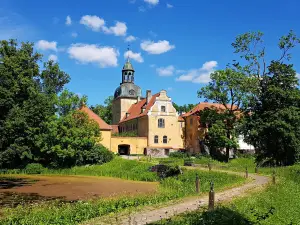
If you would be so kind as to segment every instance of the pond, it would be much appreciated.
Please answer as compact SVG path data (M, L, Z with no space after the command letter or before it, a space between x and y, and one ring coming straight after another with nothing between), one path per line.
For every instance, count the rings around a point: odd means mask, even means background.
M19 175L9 175L0 177L0 206L14 207L20 204L33 203L58 199L59 200L68 202L72 201L94 199L103 197L104 198L126 195L149 194L155 192L158 187L158 183L150 182L141 182L131 181L114 178L85 176L53 176Z

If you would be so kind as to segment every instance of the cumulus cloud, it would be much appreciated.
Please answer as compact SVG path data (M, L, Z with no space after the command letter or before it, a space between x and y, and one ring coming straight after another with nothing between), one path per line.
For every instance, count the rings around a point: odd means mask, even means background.
M68 26L70 26L72 23L71 17L69 15L66 17L66 22L64 23Z
M134 60L140 63L144 62L144 60L142 56L141 57L141 53L135 53L130 50L124 53L124 57L126 60L129 56L129 58Z
M210 74L214 72L217 66L218 65L216 61L207 61L209 62L205 62L200 69L192 69L187 72L188 73L183 74L177 78L176 77L176 81L189 81L195 83L208 83L210 80Z
M175 45L170 45L169 41L164 40L162 41L155 42L151 41L143 41L140 46L141 46L142 49L150 54L162 54L167 52L175 48Z
M118 60L119 52L115 48L98 46L93 44L83 44L77 43L79 44L73 44L68 50L69 57L76 60L77 62L85 64L92 63L97 64L101 67L103 68L108 67L116 67L118 64Z
M51 42L44 40L39 40L36 44L37 49L42 50L50 50L57 51L57 42L53 41Z
M296 73L297 78L300 79L300 73Z
M93 15L94 16L90 15L85 15L84 17L83 15L80 21L80 24L82 24L91 29L94 31L99 31L104 27L105 23L104 19L101 18L97 16Z
M49 54L48 60L53 60L51 61L57 62L58 58L56 55L51 54L50 56Z
M129 37L128 35L125 39L126 42L132 42L136 40L136 37L135 37L131 35Z
M123 22L121 22L117 21L115 26L109 27L109 28L105 26L103 26L103 29L104 33L109 34L114 34L116 36L125 36L127 31L127 27L125 23Z
M145 0L143 1L149 4L154 6L158 4L159 2L159 0Z
M174 74L175 68L173 65L169 65L171 66L157 68L156 71L160 76L172 76Z
M168 3L166 4L167 8L173 8L174 6Z

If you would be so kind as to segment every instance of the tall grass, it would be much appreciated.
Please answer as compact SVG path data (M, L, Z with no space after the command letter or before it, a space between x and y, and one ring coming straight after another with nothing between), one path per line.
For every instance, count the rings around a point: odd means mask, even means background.
M215 172L195 171L187 170L181 175L160 180L156 174L148 171L150 164L142 162L132 161L117 158L110 162L101 166L79 167L75 167L71 169L55 170L44 169L43 174L80 175L108 176L126 178L133 180L156 181L161 182L156 193L149 195L141 195L133 197L123 197L111 199L101 199L93 201L70 203L66 203L54 202L24 207L21 206L13 209L5 209L2 213L5 217L0 218L0 224L6 225L11 224L21 224L25 225L40 224L76 224L86 220L122 210L128 208L135 208L141 206L150 205L154 205L188 196L198 195L195 191L195 178L197 172L200 178L200 191L203 193L209 191L209 185L210 181L214 181L216 190L219 190L229 186L244 182L244 179L238 176ZM18 171L22 173L27 171Z

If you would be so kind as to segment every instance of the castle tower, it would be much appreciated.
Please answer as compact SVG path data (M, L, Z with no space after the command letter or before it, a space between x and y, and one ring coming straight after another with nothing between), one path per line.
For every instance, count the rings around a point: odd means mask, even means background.
M134 84L134 80L135 72L129 58L129 56L122 70L122 82L121 82L119 87L115 90L113 103L112 106L113 119L112 122L113 125L117 125L119 122L126 114L131 105L136 103L137 99L141 97L141 88L138 86Z

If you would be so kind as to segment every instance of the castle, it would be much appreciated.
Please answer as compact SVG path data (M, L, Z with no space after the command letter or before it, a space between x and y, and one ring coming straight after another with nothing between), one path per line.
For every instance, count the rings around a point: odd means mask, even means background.
M112 152L122 155L144 155L163 156L175 151L182 150L186 150L192 153L197 153L201 152L201 143L204 138L207 131L206 127L201 125L199 121L199 111L212 107L217 108L222 107L222 105L204 102L199 104L190 111L181 116L177 112L173 105L170 97L168 97L166 90L162 90L158 93L152 94L150 90L145 91L147 96L143 97L141 88L134 83L135 71L129 59L128 58L122 70L122 79L119 87L116 88L112 105L112 112L113 116L112 125L108 125L97 115L87 107L82 107L81 110L87 113L89 117L97 122L101 131L101 144L108 148ZM243 149L247 150L254 148L244 143L240 137L239 142ZM134 134L133 136L124 135L129 133Z
M129 59L128 59L122 69L122 77L120 86L116 88L112 105L112 112L113 116L112 125L107 124L87 107L82 108L88 115L98 123L101 131L102 137L101 143L113 152L126 155L131 154L160 155L168 155L170 152L179 150L184 148L183 141L183 136L184 120L178 114L173 106L171 98L168 97L166 91L162 90L158 93L152 94L150 90L145 91L147 96L143 97L141 88L134 83L135 71ZM121 135L129 132L135 134L135 138ZM113 135L117 133L119 135Z

